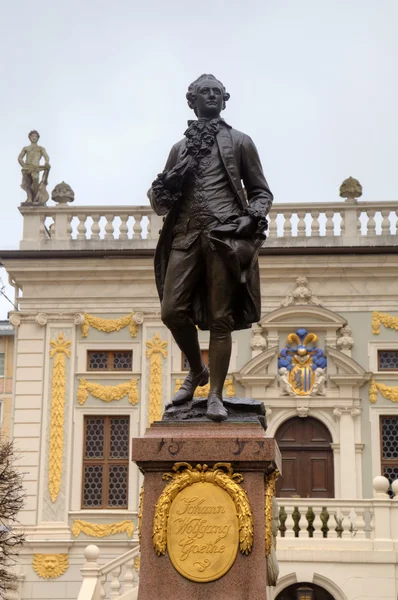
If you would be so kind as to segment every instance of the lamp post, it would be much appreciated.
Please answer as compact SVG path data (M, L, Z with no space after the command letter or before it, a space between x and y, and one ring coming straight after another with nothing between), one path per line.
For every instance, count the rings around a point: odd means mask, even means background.
M314 600L313 591L312 589L306 586L302 586L296 590L296 600Z

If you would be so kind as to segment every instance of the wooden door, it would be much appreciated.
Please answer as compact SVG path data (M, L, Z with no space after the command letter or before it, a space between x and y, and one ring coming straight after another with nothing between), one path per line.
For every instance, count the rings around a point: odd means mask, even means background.
M328 430L320 421L311 417L303 418L295 417L282 424L275 436L282 455L282 468L283 476L277 480L277 497L295 497L330 498L334 497L334 485L333 452L331 446L332 439Z

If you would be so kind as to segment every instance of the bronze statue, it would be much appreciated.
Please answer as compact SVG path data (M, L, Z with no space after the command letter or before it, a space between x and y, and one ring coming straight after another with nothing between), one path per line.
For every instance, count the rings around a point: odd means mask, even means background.
M196 327L210 330L209 362L210 374L210 388L207 404L207 417L216 421L226 420L228 414L222 399L222 392L229 365L232 342L231 331L247 328L260 319L261 308L258 254L265 237L267 225L266 216L271 206L273 197L264 176L257 150L251 138L231 127L219 116L230 97L223 84L212 75L204 74L191 84L186 95L189 107L194 110L198 120L189 122L184 138L172 147L164 170L153 183L149 193L151 205L157 214L166 215L155 255L155 276L161 303L161 316L190 365L190 372L171 402L174 406L192 401L196 387L208 384L209 372L202 360Z
M22 180L21 187L27 194L26 204L34 204L38 205L45 204L49 198L49 195L46 188L48 183L48 176L50 169L49 157L45 149L37 144L40 136L36 130L32 130L28 135L30 141L30 145L23 148L18 157L18 161L22 168ZM42 179L39 178L40 171L43 171ZM44 160L44 164L40 163L42 157Z

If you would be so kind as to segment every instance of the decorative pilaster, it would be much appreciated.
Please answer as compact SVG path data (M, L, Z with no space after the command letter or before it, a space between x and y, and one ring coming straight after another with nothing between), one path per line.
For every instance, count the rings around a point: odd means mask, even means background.
M356 473L356 452L355 435L354 418L360 415L360 409L357 407L338 407L333 410L334 416L340 420L340 452L343 459L340 464L340 492L341 498L348 498L352 499L357 497L357 489L355 473Z
M158 333L155 334L152 340L146 342L147 347L146 356L150 360L149 377L149 425L156 420L161 420L162 414L162 393L163 365L162 356L164 360L167 356L167 341L162 341Z
M50 435L49 470L48 480L50 495L52 502L56 501L60 490L62 473L64 436L65 403L66 397L66 357L70 357L70 341L65 340L64 335L61 331L56 340L51 340L49 344L53 347L50 351L50 357L53 358L52 379L52 389L51 412Z

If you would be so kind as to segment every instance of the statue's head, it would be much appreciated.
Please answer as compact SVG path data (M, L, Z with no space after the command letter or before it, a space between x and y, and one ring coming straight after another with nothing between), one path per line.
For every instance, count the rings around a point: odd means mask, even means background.
M189 106L195 113L198 118L216 118L226 106L226 101L230 99L230 94L226 92L224 85L211 74L204 74L190 84L186 96Z
M37 130L33 130L29 132L28 137L31 142L36 142L39 140L40 136Z

